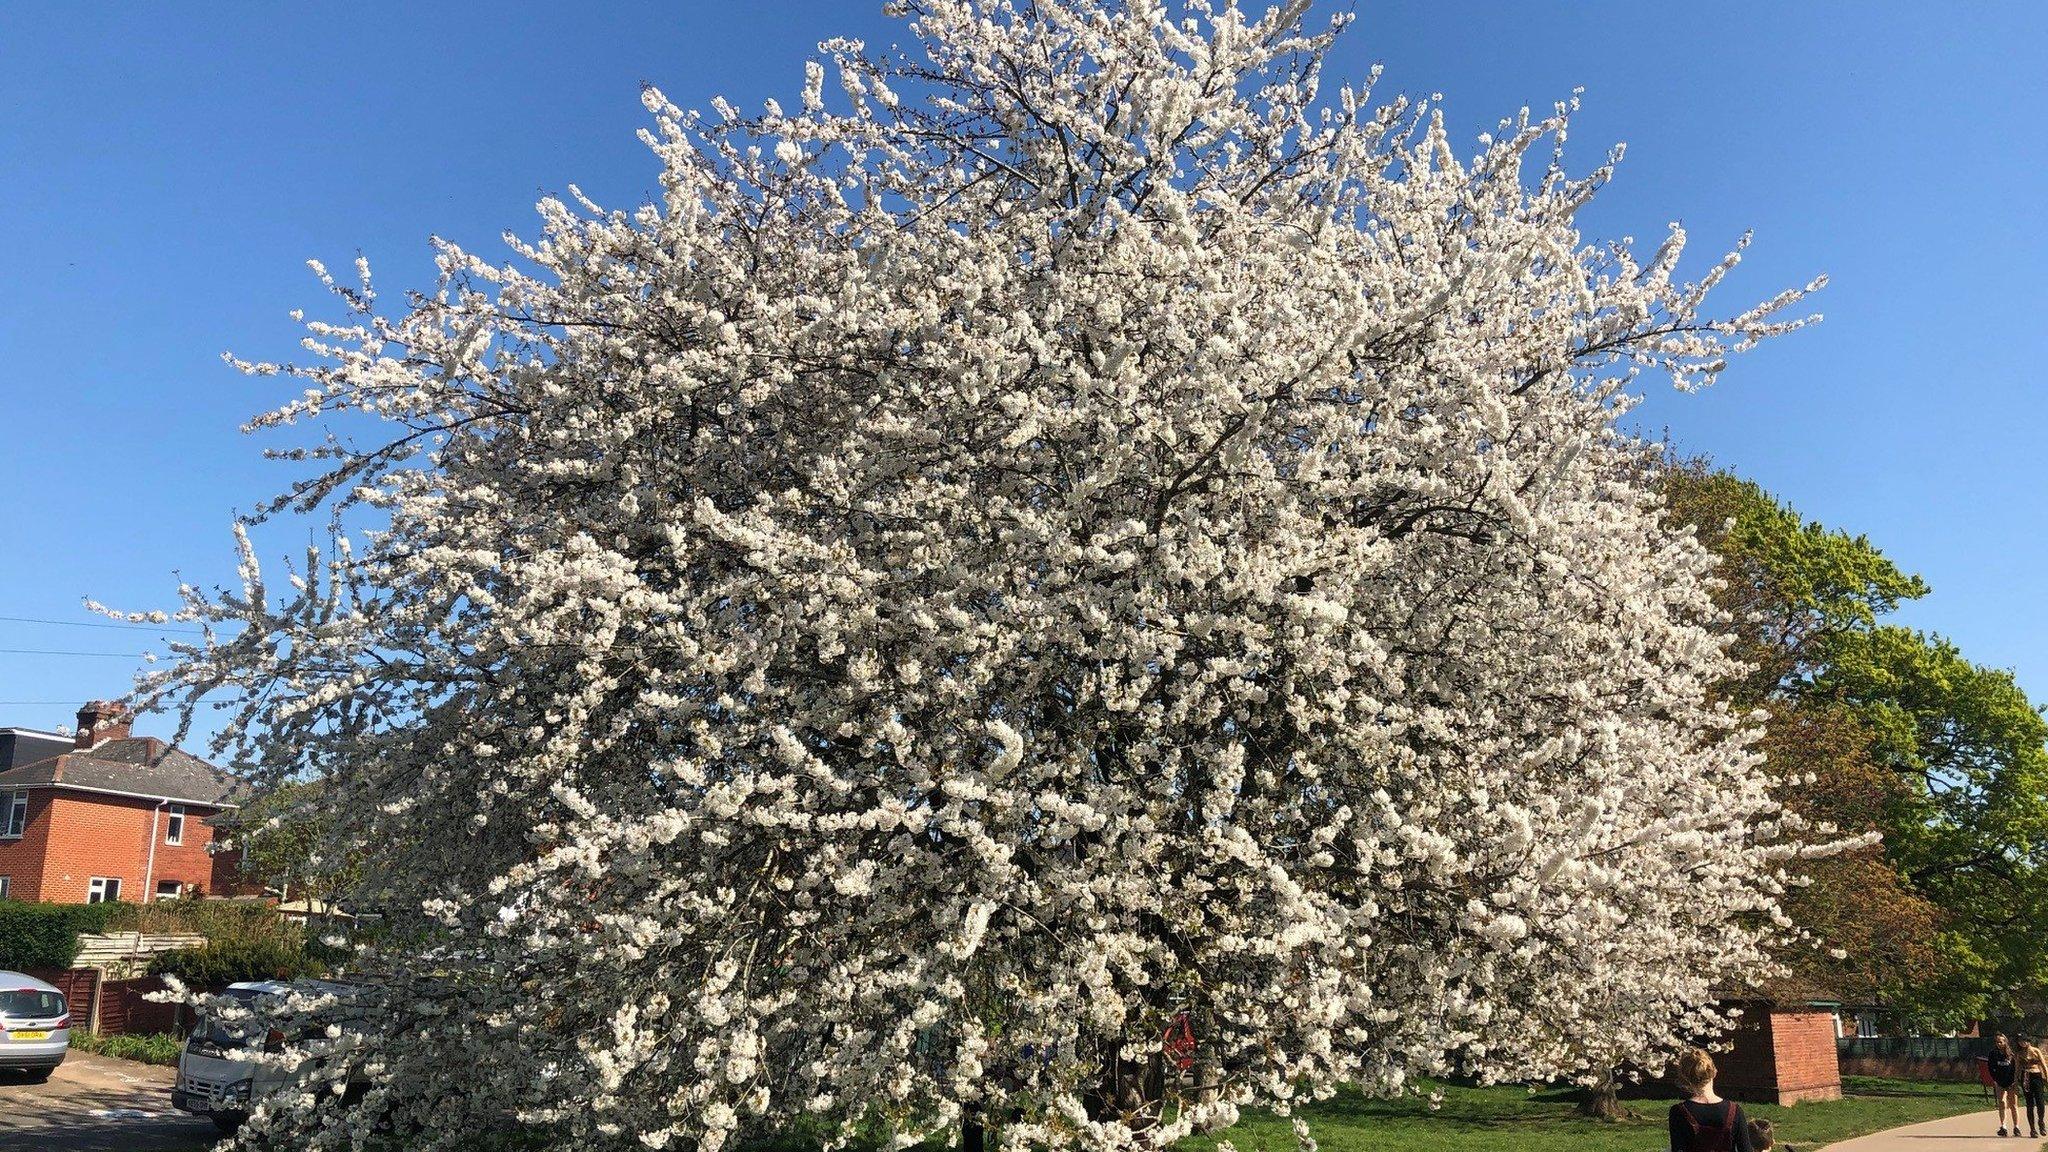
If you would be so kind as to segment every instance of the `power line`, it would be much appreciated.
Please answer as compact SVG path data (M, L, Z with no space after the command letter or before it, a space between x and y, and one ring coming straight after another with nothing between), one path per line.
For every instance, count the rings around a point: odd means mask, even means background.
M143 658L142 654L129 652L102 652L0 648L0 654L58 656L83 657L103 657L133 659L139 660Z
M97 622L73 621L5 615L0 615L0 621L31 624L113 629L149 628L159 631L199 635L203 630L193 628L161 626L143 622Z

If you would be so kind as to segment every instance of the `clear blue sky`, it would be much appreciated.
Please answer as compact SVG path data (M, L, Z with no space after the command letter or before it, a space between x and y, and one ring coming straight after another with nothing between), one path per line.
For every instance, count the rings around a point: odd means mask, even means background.
M0 615L83 621L82 596L134 608L169 607L176 574L207 584L232 575L229 519L285 480L237 425L280 394L223 366L222 351L268 359L293 353L290 308L324 304L302 262L369 256L386 291L427 284L426 237L437 232L489 252L506 228L531 234L535 198L575 181L603 203L635 205L655 187L656 167L635 139L643 80L691 106L723 93L746 107L799 90L802 63L823 36L899 37L874 0L546 5L501 0L486 5L8 4L0 16ZM1506 3L1358 0L1359 21L1339 49L1338 71L1352 77L1384 61L1384 91L1443 92L1468 136L1527 102L1542 107L1583 84L1587 105L1573 132L1582 166L1617 139L1630 145L1619 181L1586 220L1595 232L1657 238L1666 220L1683 220L1703 257L1753 226L1757 245L1723 300L1730 308L1826 270L1825 324L1743 358L1708 395L1653 398L1645 422L1761 481L1810 516L1866 533L1936 589L1907 619L1954 636L1977 661L2015 669L2037 699L2048 699L2048 620L2037 594L2048 545L2041 453L2048 409L2038 378L2048 354L2048 5L2025 3ZM78 700L125 690L133 659L0 653L0 725L67 723ZM149 634L0 621L0 649L139 652Z

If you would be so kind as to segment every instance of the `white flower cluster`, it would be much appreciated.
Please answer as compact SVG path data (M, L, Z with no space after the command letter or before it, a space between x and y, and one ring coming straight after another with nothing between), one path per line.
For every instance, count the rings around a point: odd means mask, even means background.
M243 589L187 596L182 616L214 630L143 686L157 700L239 690L238 754L272 780L307 776L388 923L365 967L391 974L372 1090L352 1124L325 1124L337 1095L266 1110L310 1148L373 1140L369 1115L434 1148L516 1115L577 1141L704 1149L798 1122L834 1141L883 1127L901 1142L977 1122L1011 1148L1148 1148L1346 1083L1397 1092L1415 1075L1581 1076L1717 1026L1711 992L1761 973L1797 831L1772 802L1745 723L1708 694L1732 669L1713 627L1707 553L1662 523L1637 444L1614 429L1639 368L1703 384L1730 352L1780 330L1795 291L1727 321L1700 311L1733 256L1693 284L1678 282L1679 231L1648 261L1581 241L1573 216L1609 175L1567 176L1554 156L1571 108L1512 120L1461 160L1434 108L1321 84L1331 29L1304 32L1300 1L1253 19L1226 2L913 0L914 56L830 42L795 111L688 113L649 91L664 197L632 214L543 202L544 235L503 267L443 244L441 290L386 315L362 274L345 323L310 323L311 364L244 366L299 377L304 393L257 426L364 413L397 429L384 447L291 451L325 468L269 509L368 506L382 522L269 592L244 534Z

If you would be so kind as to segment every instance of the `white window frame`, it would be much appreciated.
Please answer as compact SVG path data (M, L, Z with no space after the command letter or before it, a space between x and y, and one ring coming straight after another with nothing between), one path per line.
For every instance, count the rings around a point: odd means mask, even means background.
M158 900L175 900L183 897L185 884L181 881L173 880L158 880L153 899ZM167 893L166 888L170 889Z
M168 809L165 830L165 843L169 845L182 845L186 816L186 810L184 804L171 804Z
M118 902L120 897L121 877L100 877L96 876L89 879L87 903Z
M0 900L11 899L11 875L0 875Z
M18 790L6 795L5 815L0 815L0 839L19 839L24 835L27 822L27 810L29 795L28 790Z

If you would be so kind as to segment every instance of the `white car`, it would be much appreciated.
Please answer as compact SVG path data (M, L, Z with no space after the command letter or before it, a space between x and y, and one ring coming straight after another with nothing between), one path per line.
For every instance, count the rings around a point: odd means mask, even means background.
M34 1081L45 1080L63 1061L69 1049L69 1007L61 991L46 982L16 971L0 971L0 1069L24 1069Z
M172 1096L174 1108L208 1117L224 1132L233 1132L248 1116L253 1103L285 1087L303 1084L321 1071L330 1059L354 1046L358 1037L347 1031L336 1039L321 1035L294 1038L307 1059L293 1068L259 1058L260 1054L282 1052L286 1038L275 1030L259 1033L260 1025L248 1020L217 1020L202 1012L180 1055ZM289 993L350 995L351 986L310 980L293 982L266 981L230 984L223 994L255 1008L263 998Z

